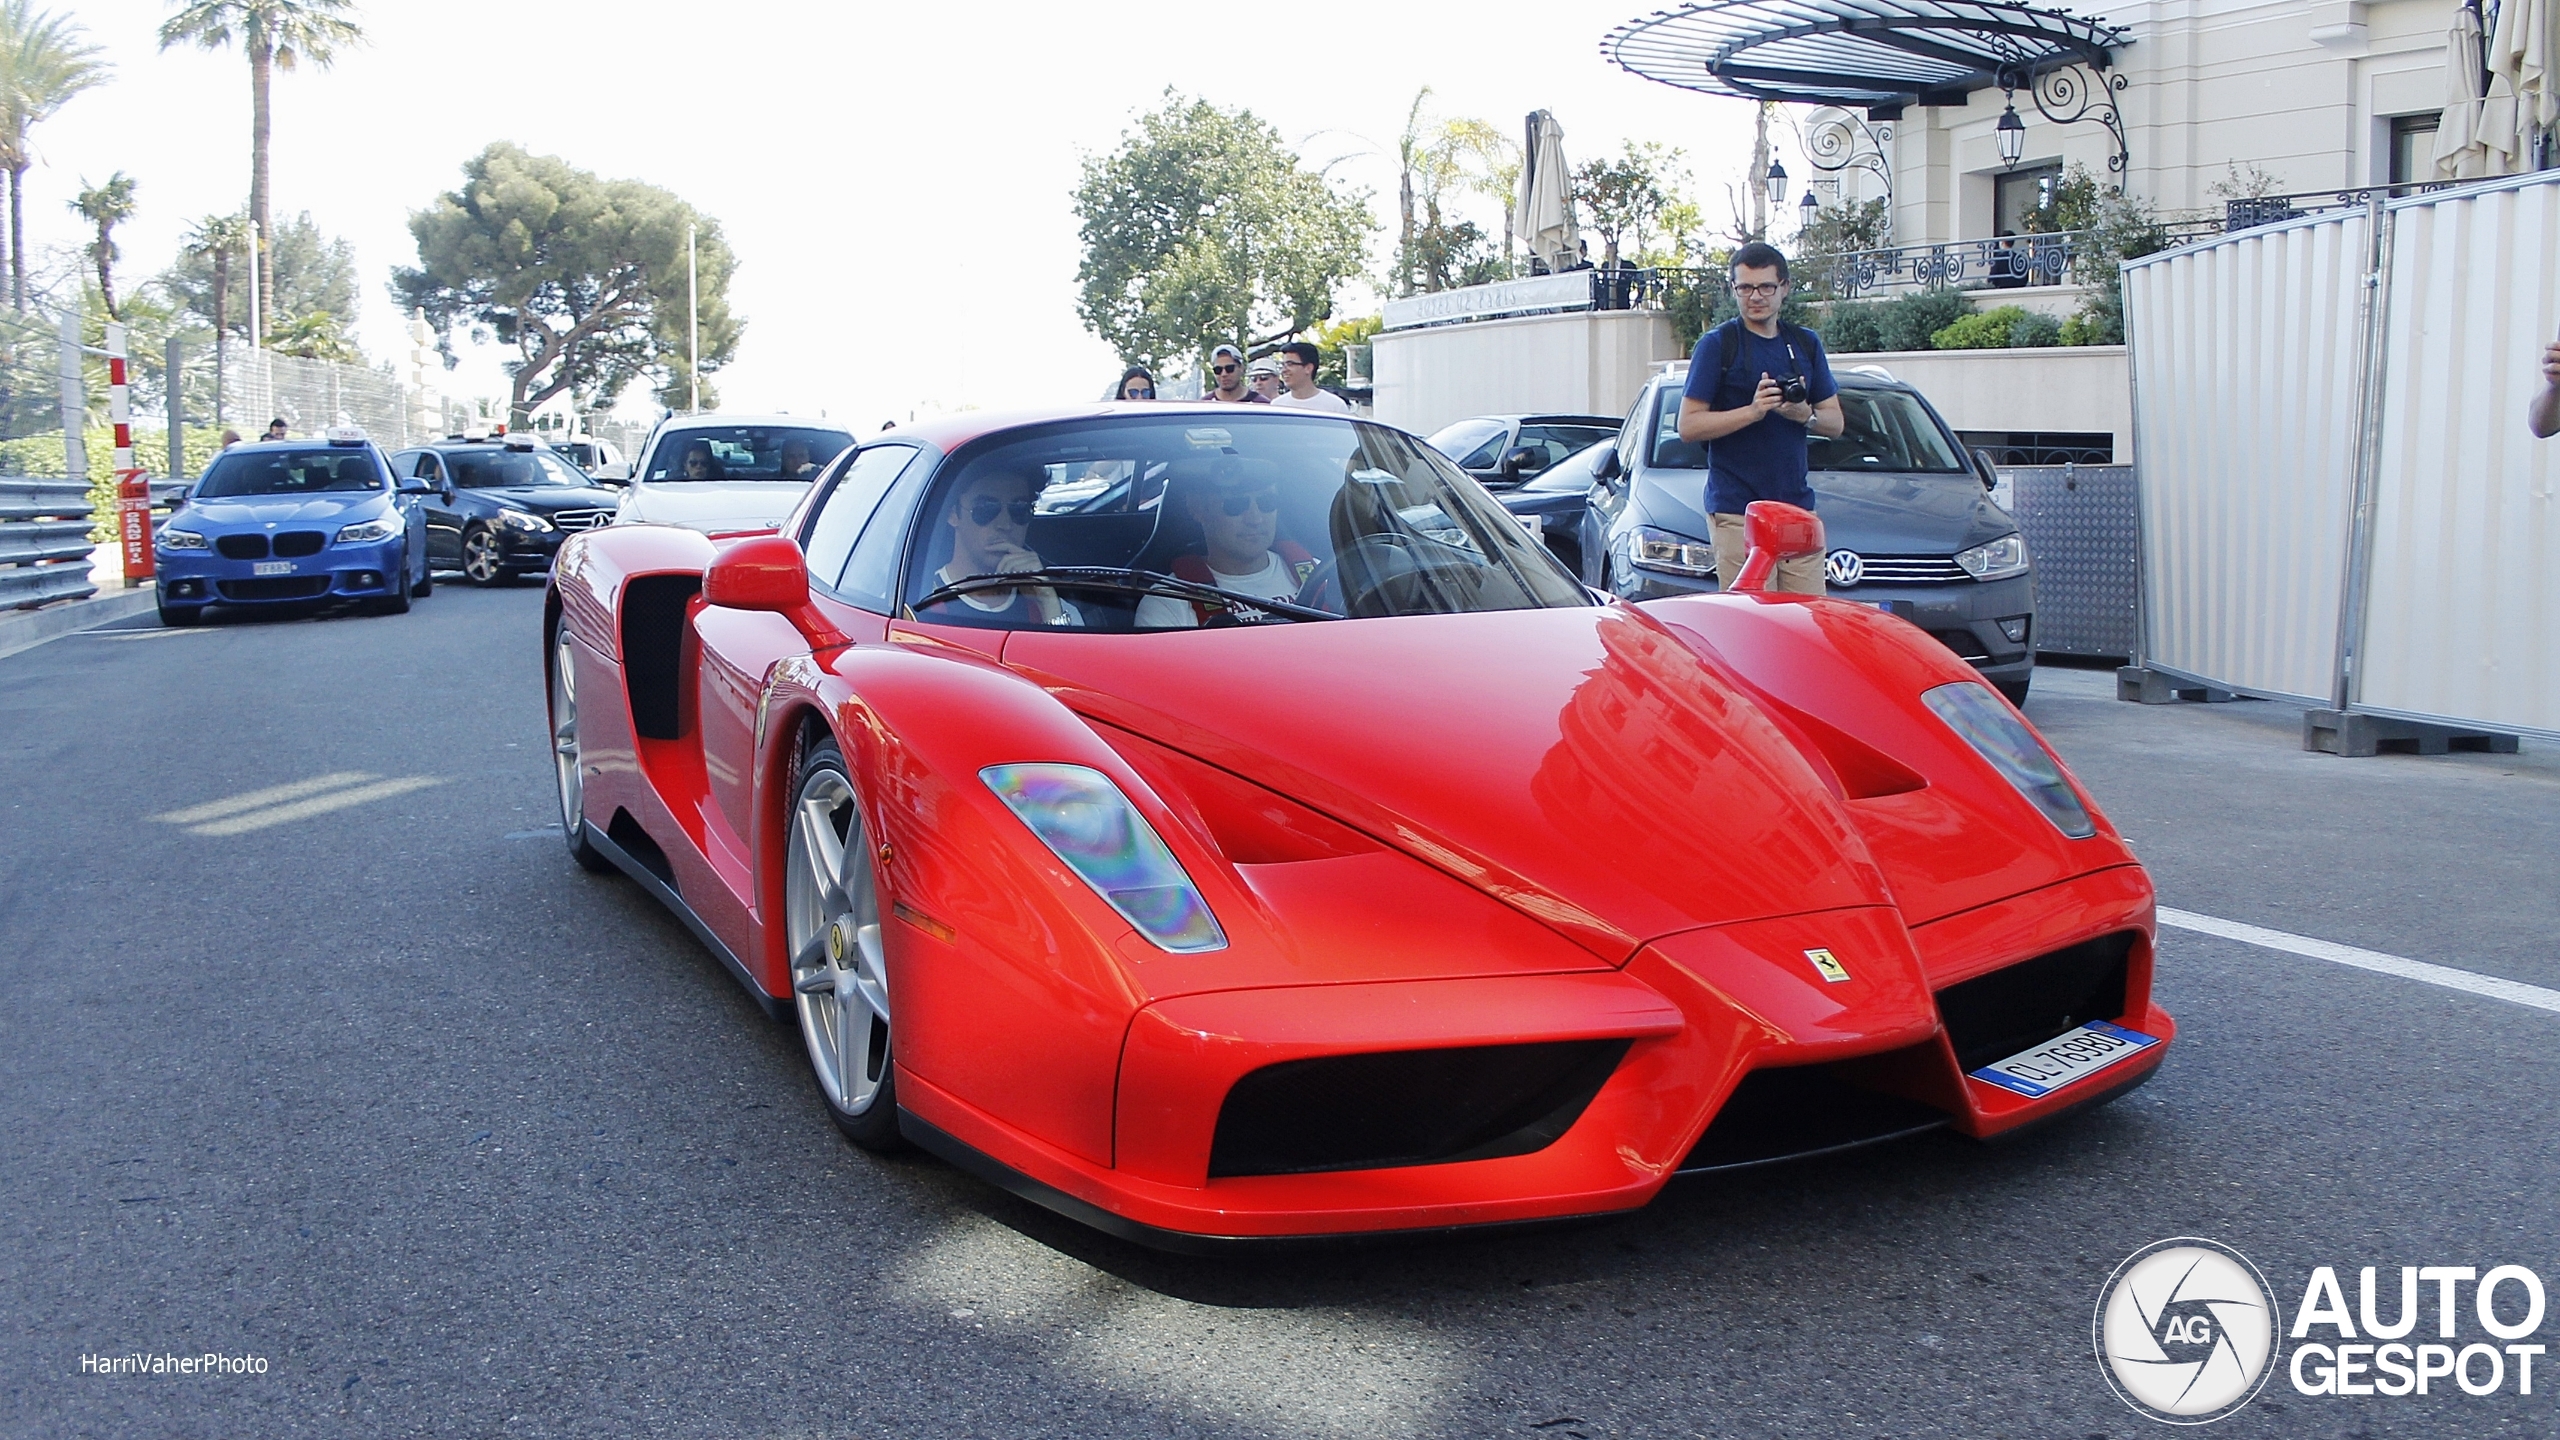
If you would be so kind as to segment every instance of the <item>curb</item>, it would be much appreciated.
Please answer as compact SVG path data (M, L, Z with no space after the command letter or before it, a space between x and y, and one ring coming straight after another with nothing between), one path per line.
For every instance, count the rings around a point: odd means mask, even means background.
M91 597L32 610L0 613L0 658L5 658L55 638L155 610L156 591L147 585L133 589L101 593Z

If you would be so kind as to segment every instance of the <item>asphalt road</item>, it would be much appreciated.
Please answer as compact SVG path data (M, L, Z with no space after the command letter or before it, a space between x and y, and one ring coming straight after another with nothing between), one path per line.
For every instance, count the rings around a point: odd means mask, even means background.
M557 1435L2126 1436L2168 1434L2112 1397L2089 1350L2100 1283L2130 1251L2170 1235L2213 1236L2254 1259L2290 1317L2312 1266L2407 1265L2560 1267L2551 1121L2560 1015L2190 933L2166 931L2160 992L2184 1025L2182 1047L2151 1086L2086 1120L1992 1149L1938 1138L1680 1187L1635 1217L1563 1231L1247 1260L1172 1260L1090 1234L922 1157L879 1161L841 1143L814 1103L795 1034L770 1023L678 925L627 881L578 872L554 829L538 666L539 591L442 588L412 614L93 631L0 660L0 1434L11 1436ZM2344 760L2301 753L2295 713L2260 704L2145 708L2115 703L2105 674L2046 670L2029 708L2139 846L2170 906L2560 987L2560 770L2549 754ZM2220 1435L2550 1435L2558 1356L2530 1395L2303 1398L2280 1375ZM162 1352L260 1356L262 1375L84 1374L83 1357ZM328 787L225 809L223 799L328 777Z

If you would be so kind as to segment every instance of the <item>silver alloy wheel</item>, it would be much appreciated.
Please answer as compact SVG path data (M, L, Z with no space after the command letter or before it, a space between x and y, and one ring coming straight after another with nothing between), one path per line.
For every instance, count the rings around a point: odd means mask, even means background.
M851 786L840 770L813 768L800 793L788 841L786 865L786 936L792 957L793 988L804 1039L818 1082L832 1105L846 1116L866 1115L880 1094L888 1060L889 1010L877 891L867 838Z
M498 580L503 573L503 552L495 533L485 528L473 528L464 535L462 565L464 574L475 584L488 585Z
M556 635L551 694L552 735L558 791L564 829L572 840L578 838L583 818L582 758L578 735L573 642L565 624L559 626Z

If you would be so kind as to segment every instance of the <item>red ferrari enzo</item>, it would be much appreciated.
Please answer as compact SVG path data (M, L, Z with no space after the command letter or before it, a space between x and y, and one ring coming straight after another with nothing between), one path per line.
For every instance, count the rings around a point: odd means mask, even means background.
M2157 1069L2175 1026L2152 1002L2153 893L2143 868L2018 713L1936 641L1871 607L1752 590L1631 605L1594 596L1444 457L1397 429L1335 416L1119 404L1000 419L976 414L885 435L836 458L780 533L728 540L648 525L589 530L563 546L545 608L549 702L567 844L588 869L620 868L671 908L774 1015L795 1017L830 1115L861 1146L918 1145L1081 1221L1162 1247L1528 1221L1641 1207L1676 1174L1752 1165L1942 1127L1986 1138L2113 1098ZM1821 544L1810 515L1755 514L1755 565Z

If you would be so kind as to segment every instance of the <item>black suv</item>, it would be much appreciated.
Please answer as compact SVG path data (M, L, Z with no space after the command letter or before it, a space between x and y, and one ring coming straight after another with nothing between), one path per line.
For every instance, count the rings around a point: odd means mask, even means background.
M533 438L474 439L454 436L424 447L402 450L391 457L395 476L424 482L431 490L423 499L429 564L438 570L458 570L472 583L486 585L547 570L565 534L610 522L621 497Z
M1828 591L1836 599L1876 605L1930 632L2014 701L2024 701L2033 671L2034 584L2017 521L1988 497L1994 477L1986 458L1967 454L1949 427L1918 392L1873 366L1835 368L1845 423L1843 436L1809 442L1810 481L1826 534ZM1633 600L1713 590L1716 584L1705 498L1707 463L1704 447L1678 439L1677 423L1686 367L1674 366L1646 384L1613 450L1594 457L1591 527L1606 536L1601 585Z

